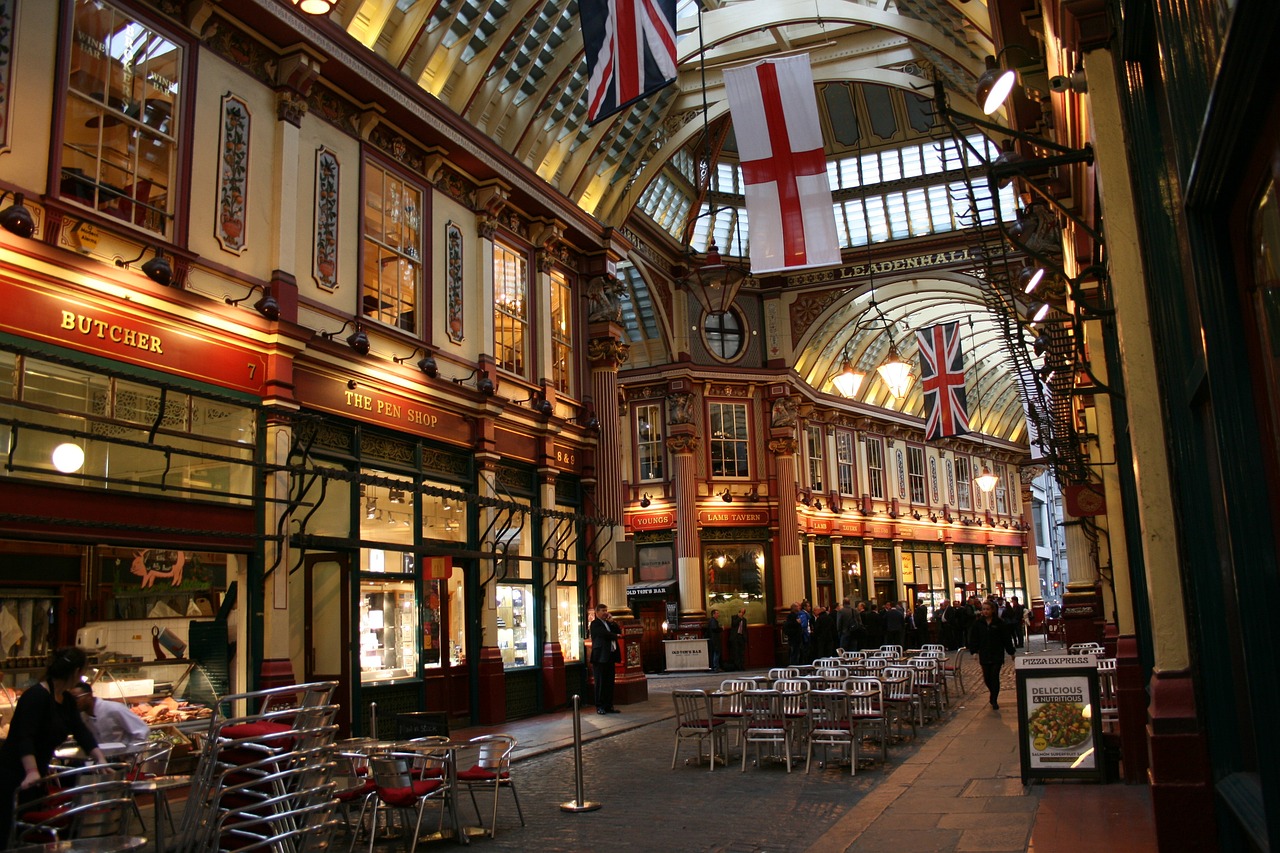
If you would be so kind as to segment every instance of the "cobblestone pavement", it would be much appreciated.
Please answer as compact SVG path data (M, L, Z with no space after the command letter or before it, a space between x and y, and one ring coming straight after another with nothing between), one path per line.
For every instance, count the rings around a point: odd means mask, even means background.
M693 743L682 744L678 766L672 770L673 716L586 743L582 750L585 800L602 804L598 811L567 814L559 806L575 799L573 749L551 751L517 762L514 771L527 824L521 828L508 792L502 794L496 838L475 838L472 845L479 850L581 851L585 849L691 851L726 853L801 851L826 847L823 836L855 805L931 739L945 732L963 702L954 704L944 721L921 727L918 738L891 746L888 767L860 765L857 775L850 778L848 766L820 768L817 754L811 774L805 775L803 757L789 775L781 762L765 761L757 768L749 754L746 772L740 770L739 748L730 744L730 765L708 772L707 766L685 761L694 754ZM973 663L966 671L969 707L986 701L977 665ZM671 705L665 694L673 688L668 680L653 678L650 683L651 703ZM461 805L464 821L474 822L475 812L465 797ZM680 687L714 686L721 676L701 677L710 683L676 683ZM379 850L391 851L400 847L379 844ZM592 715L583 717L584 728L595 720ZM844 847L831 840L831 850Z

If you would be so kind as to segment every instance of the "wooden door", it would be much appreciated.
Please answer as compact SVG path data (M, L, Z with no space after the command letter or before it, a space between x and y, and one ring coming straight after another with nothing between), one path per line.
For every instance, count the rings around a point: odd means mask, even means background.
M661 672L665 670L665 652L663 644L663 636L662 624L666 616L666 603L662 600L655 600L639 604L639 616L643 629L641 641L641 665L644 672Z
M304 604L306 615L304 630L304 681L335 681L339 683L333 699L340 705L337 721L343 734L350 733L350 708L352 704L350 605L349 571L350 561L346 554L310 554L304 560Z

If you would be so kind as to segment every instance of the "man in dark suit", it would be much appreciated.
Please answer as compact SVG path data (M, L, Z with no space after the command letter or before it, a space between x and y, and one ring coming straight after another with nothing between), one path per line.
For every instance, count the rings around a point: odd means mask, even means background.
M615 664L621 660L618 638L621 633L621 628L614 620L609 612L607 604L596 604L595 617L588 628L592 646L590 658L595 686L597 714L620 713L613 705L613 698L615 671Z

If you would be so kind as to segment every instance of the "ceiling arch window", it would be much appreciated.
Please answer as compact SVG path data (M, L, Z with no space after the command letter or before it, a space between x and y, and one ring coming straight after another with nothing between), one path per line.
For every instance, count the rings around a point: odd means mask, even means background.
M64 82L62 144L59 167L59 196L171 240L173 219L177 204L177 147L187 50L127 11L103 0L77 0L72 8L68 52L68 76Z

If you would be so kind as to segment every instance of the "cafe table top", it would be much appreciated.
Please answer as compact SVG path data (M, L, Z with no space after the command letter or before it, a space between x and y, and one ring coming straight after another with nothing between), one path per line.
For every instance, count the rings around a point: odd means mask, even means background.
M66 839L38 844L10 848L9 853L114 853L139 849L147 844L147 838L139 836L115 835L108 836L74 839Z

